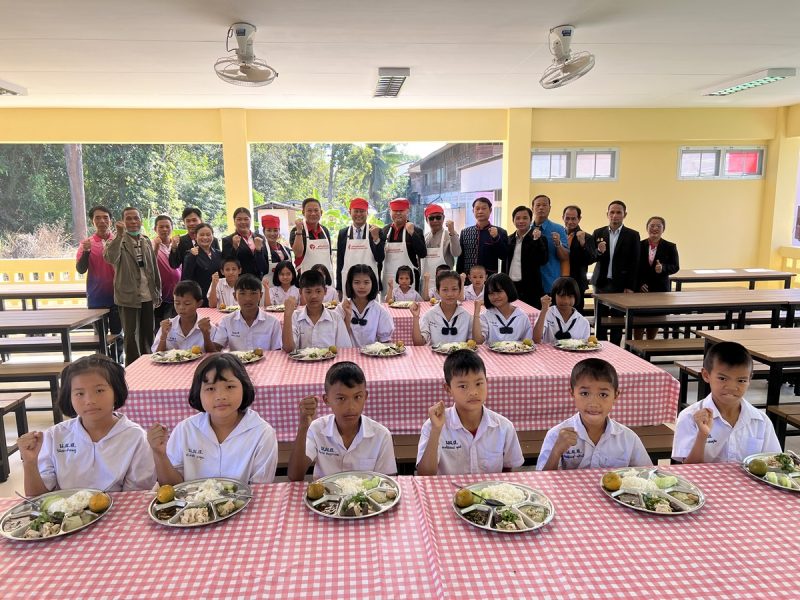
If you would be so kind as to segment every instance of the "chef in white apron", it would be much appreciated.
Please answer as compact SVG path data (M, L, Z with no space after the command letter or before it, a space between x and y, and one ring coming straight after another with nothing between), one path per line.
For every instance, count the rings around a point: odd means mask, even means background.
M380 279L378 264L384 260L384 246L380 229L366 223L369 207L368 202L362 198L353 198L350 203L349 207L353 224L340 230L338 235L337 254L337 290L344 292L348 271L352 266L358 264L366 264L375 272L376 279Z
M461 249L458 235L453 229L452 221L447 221L447 228L444 227L444 210L440 205L431 204L426 207L424 214L431 230L425 234L427 253L426 258L422 260L422 275L429 273L431 286L434 287L436 269L439 265L447 264L452 270L455 258L461 255ZM438 243L433 241L440 235Z
M427 251L422 230L407 221L410 204L406 198L399 198L390 202L389 206L393 223L385 227L386 241L384 248L385 254L381 276L382 289L387 291L389 280L394 281L398 267L406 265L413 269L415 276L414 288L419 290L419 261L427 256ZM409 253L408 240L412 248L413 256Z
M264 278L264 282L267 287L273 286L274 272L276 265L283 260L292 260L291 251L277 241L280 234L280 218L274 215L263 215L261 218L262 230L267 241L266 255L267 259L267 271Z
M310 270L316 264L324 265L330 274L335 274L331 259L331 247L330 235L326 228L319 223L322 213L320 202L313 198L307 198L303 203L303 220L297 219L295 229L290 235L290 241L296 256L301 258L298 267L298 277L302 272ZM298 240L298 236L302 236L302 240Z

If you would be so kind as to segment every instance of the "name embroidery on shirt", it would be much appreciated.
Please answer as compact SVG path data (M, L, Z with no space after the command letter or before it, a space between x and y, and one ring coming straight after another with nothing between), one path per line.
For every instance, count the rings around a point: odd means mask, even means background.
M463 446L459 440L443 440L442 450L460 450Z
M188 448L185 454L186 458L194 459L199 460L204 460L204 454L202 449L196 449Z
M339 453L335 448L323 446L320 446L318 452L319 454L329 456L339 456Z
M565 460L582 460L585 456L585 452L577 447L572 447L562 454L562 458Z
M59 443L56 451L60 453L70 453L77 454L76 444L74 443Z

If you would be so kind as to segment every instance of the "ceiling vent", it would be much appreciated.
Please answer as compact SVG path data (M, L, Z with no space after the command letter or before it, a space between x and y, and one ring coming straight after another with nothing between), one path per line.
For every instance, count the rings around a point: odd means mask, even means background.
M405 81L410 75L410 68L387 68L383 67L379 69L379 76L373 97L397 97Z
M27 89L7 81L0 80L0 96L8 96L27 95Z

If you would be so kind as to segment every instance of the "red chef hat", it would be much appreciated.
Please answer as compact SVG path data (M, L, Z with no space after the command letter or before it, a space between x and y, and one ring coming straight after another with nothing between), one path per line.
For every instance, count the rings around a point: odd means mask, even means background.
M444 211L442 207L436 204L430 204L425 208L424 215L426 219L433 214L444 214Z
M369 206L368 202L363 198L358 197L350 200L349 209L355 209L368 210Z
M272 215L263 215L261 218L262 229L280 229L280 221L279 217Z
M396 198L389 203L389 209L396 211L409 210L410 206L408 199L404 198Z

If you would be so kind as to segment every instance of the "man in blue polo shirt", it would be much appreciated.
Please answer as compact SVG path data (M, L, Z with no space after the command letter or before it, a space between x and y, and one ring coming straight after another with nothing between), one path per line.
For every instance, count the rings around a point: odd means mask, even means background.
M566 230L563 226L548 219L551 208L551 202L549 197L545 195L536 195L532 202L532 209L534 220L531 227L541 229L542 237L546 240L548 247L548 261L540 267L542 282L542 287L545 293L549 294L556 279L561 276L561 262L569 262L569 255Z

